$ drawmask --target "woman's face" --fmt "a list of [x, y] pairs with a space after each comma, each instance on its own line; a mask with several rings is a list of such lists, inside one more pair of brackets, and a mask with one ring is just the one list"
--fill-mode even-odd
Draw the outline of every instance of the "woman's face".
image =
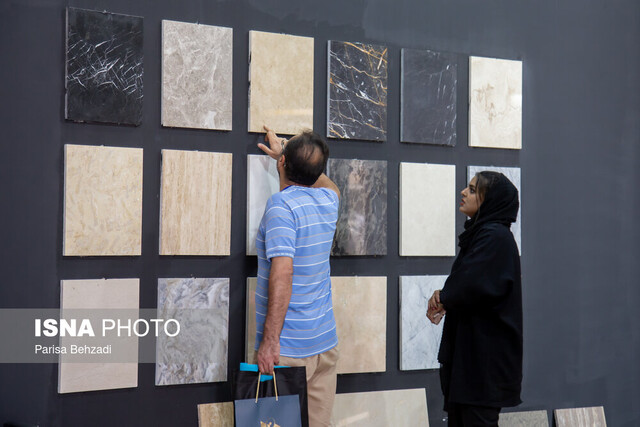
[[478, 197], [476, 185], [477, 181], [477, 177], [474, 176], [467, 187], [460, 193], [462, 197], [459, 210], [461, 212], [469, 217], [473, 217], [479, 209], [481, 202]]

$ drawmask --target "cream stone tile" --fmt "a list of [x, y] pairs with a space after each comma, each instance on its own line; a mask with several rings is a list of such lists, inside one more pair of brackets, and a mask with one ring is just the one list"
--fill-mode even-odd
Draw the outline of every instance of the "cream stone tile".
[[[61, 280], [61, 308], [63, 317], [68, 310], [81, 309], [105, 310], [112, 309], [128, 309], [137, 310], [139, 306], [139, 279], [100, 279], [96, 280]], [[67, 393], [137, 387], [137, 375], [138, 367], [137, 363], [99, 363], [65, 362], [67, 356], [61, 355], [58, 372], [58, 393]], [[137, 355], [138, 349], [138, 338], [134, 335], [129, 338], [119, 339], [118, 344], [125, 346], [128, 353]], [[90, 346], [89, 339], [61, 337], [60, 346], [66, 346], [70, 343], [81, 345], [85, 343]]]
[[522, 90], [523, 82], [522, 61], [479, 57], [471, 56], [469, 62], [469, 146], [510, 149], [522, 149]]
[[246, 290], [247, 288], [246, 297], [246, 308], [245, 351], [245, 363], [254, 363], [255, 349], [255, 343], [257, 327], [256, 323], [255, 302], [255, 294], [257, 286], [257, 277], [249, 277], [247, 279]]
[[233, 32], [231, 28], [162, 20], [162, 126], [227, 130], [232, 130], [232, 54]]
[[230, 255], [230, 250], [232, 158], [232, 154], [207, 152], [168, 150], [162, 150], [162, 171], [160, 211], [160, 255]]
[[444, 165], [413, 163], [400, 163], [400, 256], [454, 256], [456, 243], [455, 226], [456, 205], [455, 170], [455, 165]]
[[501, 412], [500, 414], [498, 423], [499, 427], [549, 427], [547, 410], [541, 410], [539, 411], [511, 412]]
[[234, 427], [235, 419], [233, 402], [221, 402], [223, 403], [200, 404], [198, 406], [198, 417], [199, 427]]
[[577, 408], [569, 409], [558, 409], [554, 411], [556, 423], [557, 427], [582, 427], [586, 426], [593, 427], [607, 427], [604, 410], [604, 407], [600, 406], [598, 407]]
[[256, 255], [256, 250], [255, 241], [257, 233], [264, 211], [268, 199], [275, 193], [279, 191], [280, 186], [278, 173], [275, 160], [265, 155], [247, 155], [247, 217], [246, 250], [246, 255]]
[[340, 394], [336, 395], [332, 416], [332, 423], [337, 427], [378, 427], [401, 426], [429, 426], [426, 396], [425, 389], [407, 389], [403, 390], [395, 390]]
[[263, 125], [267, 125], [277, 133], [293, 135], [303, 130], [313, 128], [313, 82], [314, 60], [314, 38], [255, 31], [249, 31], [250, 64], [249, 69], [249, 103], [248, 126], [249, 132], [263, 132]]
[[72, 145], [66, 144], [64, 152], [65, 163], [64, 170], [63, 256], [94, 256], [141, 255], [142, 218], [143, 150], [135, 148]]

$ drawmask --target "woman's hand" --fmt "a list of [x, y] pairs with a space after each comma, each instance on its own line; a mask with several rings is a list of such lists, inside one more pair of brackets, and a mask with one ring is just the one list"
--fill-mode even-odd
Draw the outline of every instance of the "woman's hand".
[[446, 313], [446, 311], [440, 301], [440, 290], [436, 290], [431, 297], [428, 302], [428, 309], [426, 314], [429, 319], [433, 324], [438, 325]]
[[266, 131], [265, 140], [270, 146], [259, 142], [258, 147], [268, 155], [274, 159], [278, 160], [282, 153], [287, 140], [284, 138], [278, 137], [275, 132], [271, 129], [264, 125], [264, 130]]

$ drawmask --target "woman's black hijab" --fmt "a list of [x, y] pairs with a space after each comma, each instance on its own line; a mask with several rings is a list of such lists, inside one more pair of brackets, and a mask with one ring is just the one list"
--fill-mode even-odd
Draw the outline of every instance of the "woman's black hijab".
[[519, 207], [518, 191], [514, 185], [502, 173], [494, 172], [485, 171], [477, 173], [488, 181], [484, 197], [479, 209], [474, 216], [466, 221], [464, 225], [465, 231], [459, 235], [459, 246], [463, 248], [467, 247], [472, 241], [474, 236], [483, 224], [493, 222], [501, 223], [509, 227], [512, 223], [516, 221]]

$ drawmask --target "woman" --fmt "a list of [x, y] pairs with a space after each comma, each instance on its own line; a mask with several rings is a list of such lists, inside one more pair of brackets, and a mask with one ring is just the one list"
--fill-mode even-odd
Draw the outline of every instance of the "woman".
[[449, 415], [449, 426], [497, 426], [500, 408], [519, 405], [522, 374], [522, 307], [520, 262], [518, 249], [509, 226], [516, 221], [519, 206], [517, 189], [504, 175], [494, 172], [479, 172], [463, 191], [459, 210], [470, 218], [465, 223], [465, 230], [459, 237], [460, 252], [442, 290], [435, 291], [428, 304], [427, 317], [437, 325], [446, 313], [438, 359], [441, 364], [440, 375], [446, 410]]

